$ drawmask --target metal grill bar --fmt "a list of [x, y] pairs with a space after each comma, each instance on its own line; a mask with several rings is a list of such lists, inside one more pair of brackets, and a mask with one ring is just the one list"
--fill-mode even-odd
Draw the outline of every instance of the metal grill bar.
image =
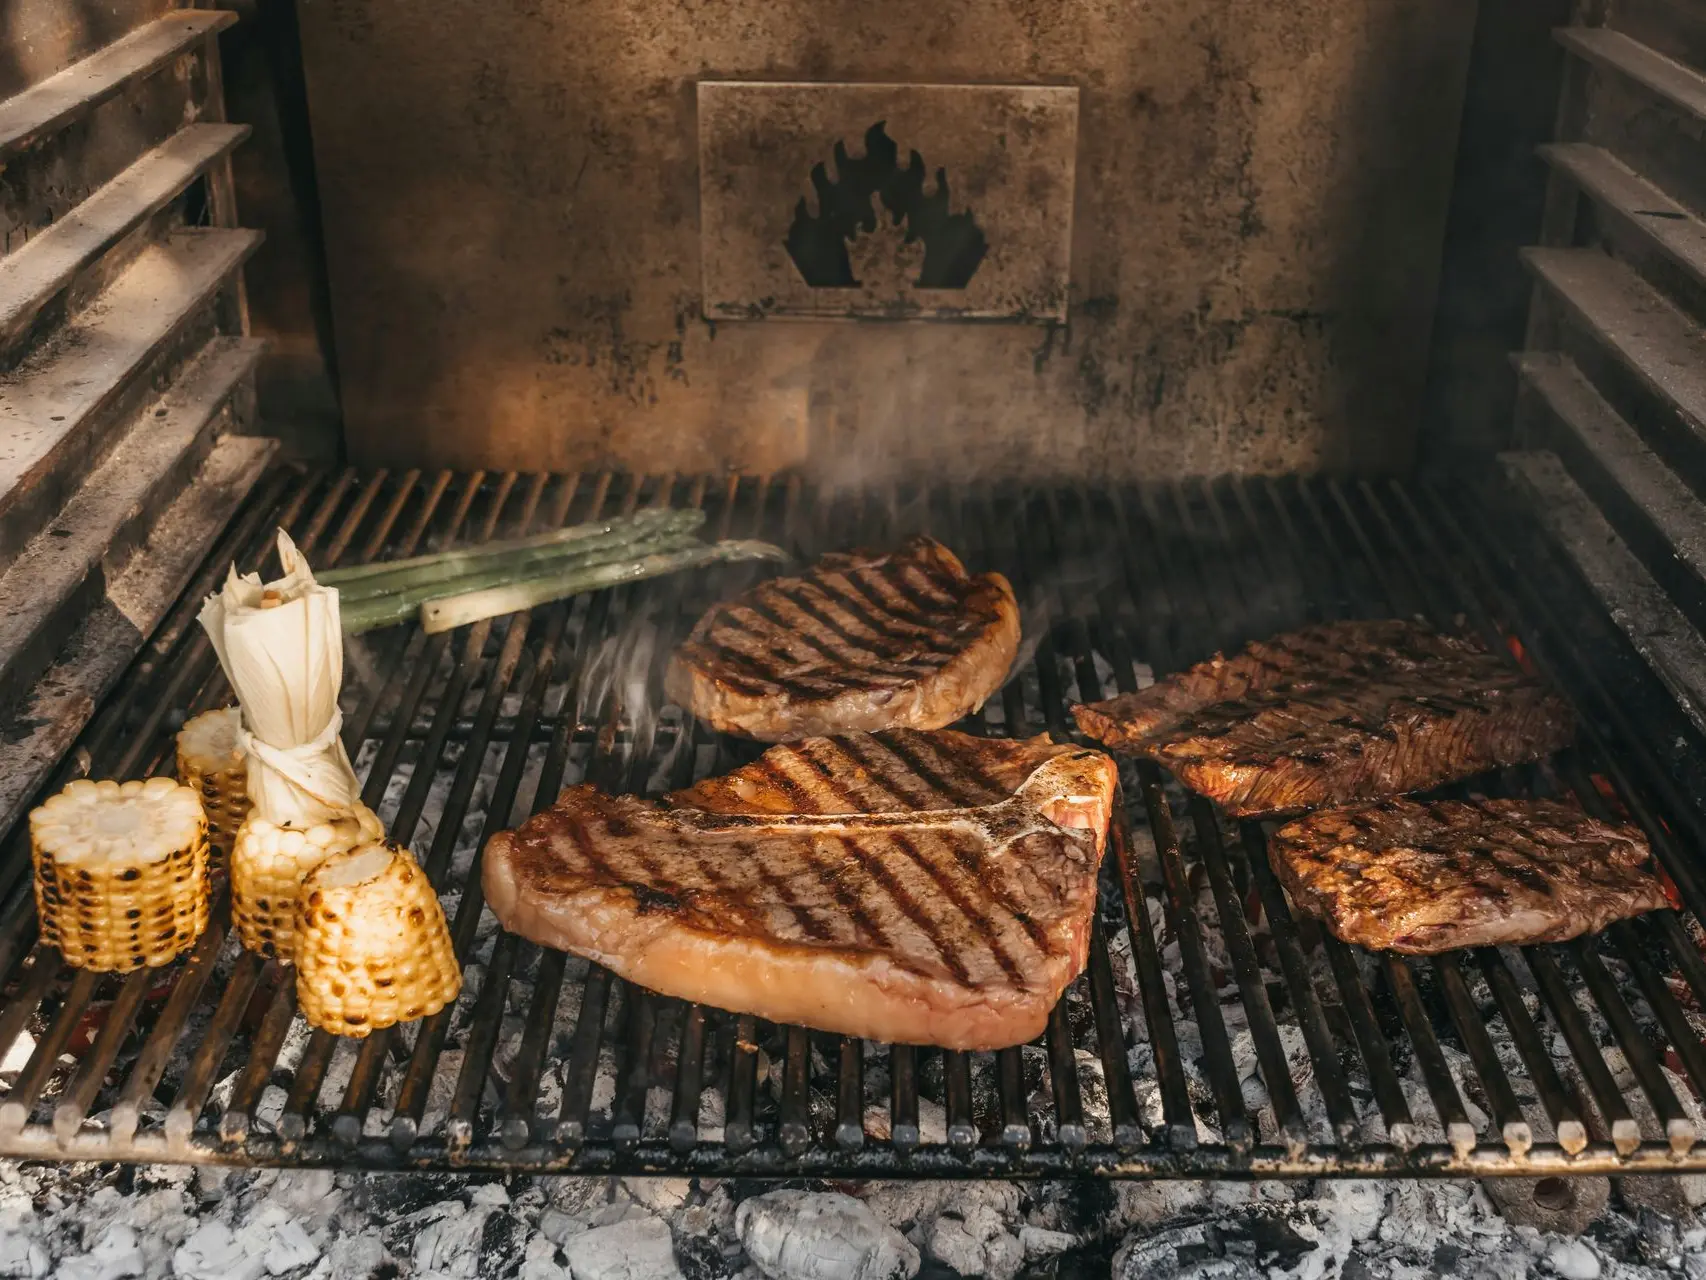
[[557, 1141], [572, 1148], [585, 1141], [597, 1064], [598, 1047], [613, 979], [607, 970], [595, 965], [589, 974], [569, 1058], [564, 1071], [564, 1091], [556, 1133]]
[[1164, 1130], [1166, 1143], [1175, 1150], [1191, 1150], [1197, 1145], [1197, 1132], [1181, 1060], [1177, 1035], [1167, 1001], [1158, 952], [1146, 900], [1130, 851], [1124, 806], [1117, 807], [1110, 834], [1124, 893], [1128, 922], [1135, 927], [1132, 949], [1136, 962], [1148, 1033], [1161, 1091]]
[[1698, 1139], [1697, 1129], [1664, 1075], [1659, 1061], [1594, 949], [1575, 941], [1564, 948], [1608, 1021], [1620, 1047], [1663, 1127], [1665, 1137], [1679, 1154], [1685, 1154]]
[[1582, 1014], [1574, 1002], [1564, 979], [1546, 948], [1525, 949], [1527, 966], [1536, 979], [1551, 1016], [1566, 1039], [1575, 1060], [1582, 1070], [1600, 1113], [1608, 1123], [1614, 1144], [1621, 1154], [1628, 1154], [1641, 1144], [1641, 1135], [1627, 1102], [1621, 1094]]
[[1306, 1149], [1308, 1137], [1262, 974], [1228, 866], [1217, 816], [1207, 802], [1199, 798], [1192, 800], [1191, 810], [1218, 910], [1218, 914], [1254, 1039], [1261, 1075], [1274, 1107], [1279, 1133], [1289, 1153], [1300, 1159]]
[[1166, 890], [1165, 910], [1170, 933], [1179, 941], [1183, 966], [1205, 1052], [1204, 1065], [1214, 1096], [1223, 1134], [1233, 1151], [1248, 1150], [1254, 1140], [1247, 1118], [1225, 1024], [1210, 973], [1200, 927], [1171, 814], [1157, 768], [1146, 764], [1138, 766], [1142, 792], [1163, 870]]
[[[1319, 999], [1310, 980], [1305, 955], [1281, 889], [1265, 858], [1265, 836], [1258, 824], [1245, 823], [1243, 834], [1249, 864], [1262, 901], [1264, 916], [1271, 929], [1288, 992], [1308, 1046], [1311, 1061], [1335, 1138], [1342, 1145], [1354, 1145], [1359, 1141], [1357, 1119], [1342, 1065]], [[1391, 1077], [1391, 1087], [1398, 1088], [1395, 1076]], [[1401, 1088], [1396, 1097], [1402, 1102]]]
[[1442, 956], [1435, 961], [1435, 968], [1441, 979], [1453, 1023], [1463, 1041], [1478, 1075], [1487, 1087], [1493, 1122], [1506, 1145], [1514, 1156], [1522, 1156], [1533, 1144], [1532, 1130], [1523, 1116], [1511, 1085], [1505, 1074], [1455, 956]]
[[[1267, 862], [1263, 826], [1245, 823], [1231, 844], [1210, 805], [1183, 803], [1156, 769], [1131, 771], [1142, 810], [1118, 815], [1089, 964], [1038, 1041], [1046, 1087], [1033, 1092], [1026, 1049], [979, 1055], [865, 1045], [659, 999], [482, 924], [478, 855], [488, 837], [581, 779], [628, 790], [676, 789], [756, 754], [656, 701], [669, 651], [707, 603], [757, 580], [758, 567], [734, 566], [707, 582], [639, 584], [435, 638], [402, 627], [372, 639], [346, 708], [346, 740], [366, 770], [364, 795], [403, 842], [431, 826], [426, 871], [452, 905], [457, 953], [483, 976], [455, 1009], [349, 1047], [313, 1034], [292, 1064], [280, 1062], [297, 1013], [290, 973], [240, 954], [220, 922], [167, 974], [108, 979], [69, 972], [34, 943], [26, 838], [14, 831], [0, 866], [0, 1052], [30, 1027], [36, 1049], [0, 1102], [0, 1150], [40, 1156], [858, 1176], [1528, 1173], [1703, 1167], [1689, 1087], [1706, 1086], [1706, 1058], [1678, 990], [1706, 1004], [1706, 963], [1678, 916], [1664, 914], [1572, 945], [1373, 965], [1293, 912]], [[705, 506], [717, 536], [771, 536], [803, 554], [934, 530], [972, 566], [1008, 573], [1036, 643], [1020, 671], [966, 728], [978, 733], [1072, 735], [1071, 702], [1139, 687], [1141, 659], [1160, 673], [1306, 620], [1415, 613], [1507, 643], [1579, 701], [1583, 746], [1556, 763], [1475, 784], [1502, 794], [1572, 790], [1593, 812], [1642, 824], [1690, 910], [1706, 907], [1706, 876], [1691, 855], [1706, 821], [1653, 743], [1669, 741], [1629, 699], [1611, 628], [1524, 533], [1466, 497], [1384, 481], [1236, 480], [1045, 492], [903, 489], [818, 495], [799, 479], [352, 473], [277, 474], [233, 527], [79, 743], [96, 777], [169, 772], [178, 717], [229, 697], [194, 614], [230, 559], [257, 566], [282, 523], [319, 565], [405, 555], [419, 548], [665, 504]], [[1665, 1131], [1643, 1134], [1602, 1053], [1597, 1025], [1617, 1048]], [[1439, 1121], [1412, 1118], [1401, 1077], [1421, 1083]], [[1313, 1078], [1291, 1078], [1284, 1037], [1300, 1033]], [[612, 686], [613, 662], [644, 679], [646, 707]], [[1259, 1129], [1238, 1074], [1255, 1070], [1267, 1097]], [[1492, 1114], [1491, 1142], [1471, 1130], [1463, 1089]], [[275, 1123], [261, 1119], [262, 1094], [282, 1079], [287, 1100]], [[1541, 1024], [1555, 1027], [1571, 1056], [1554, 1058]], [[494, 778], [484, 813], [471, 822], [483, 777]], [[1611, 1141], [1590, 1141], [1590, 1101]], [[1100, 1067], [1094, 1108], [1079, 1074]], [[888, 1110], [887, 1132], [868, 1129], [873, 1106]], [[1234, 1059], [1233, 1026], [1254, 1063]]]
[[[700, 1104], [702, 1095], [706, 1021], [704, 1011], [695, 1005], [685, 1019], [678, 1055], [676, 1088], [673, 1100], [669, 1132], [670, 1145], [677, 1151], [690, 1151], [698, 1140]], [[842, 1129], [838, 1129], [837, 1140], [845, 1145], [849, 1139]], [[847, 1122], [844, 1116], [841, 1122], [843, 1129]]]
[[1453, 1149], [1462, 1157], [1475, 1146], [1476, 1134], [1468, 1119], [1463, 1100], [1419, 995], [1410, 964], [1402, 957], [1387, 954], [1384, 958], [1383, 973], [1415, 1052], [1416, 1058], [1437, 1116]]
[[[863, 1058], [861, 1041], [844, 1037], [841, 1041], [837, 1085], [836, 1121], [834, 1140], [844, 1151], [862, 1147], [865, 1139], [863, 1120]], [[1007, 1092], [1009, 1082], [1004, 1071], [1003, 1082], [1003, 1100], [1010, 1096]], [[1023, 1110], [1020, 1102], [1019, 1123], [1023, 1125]], [[1029, 1132], [1026, 1127], [1024, 1140], [1028, 1142]], [[1012, 1111], [1008, 1110], [1009, 1123], [1012, 1123]], [[701, 1013], [696, 1007], [695, 1014]]]
[[797, 1156], [811, 1144], [812, 1136], [809, 1121], [809, 1102], [808, 1098], [809, 1060], [807, 1033], [800, 1027], [789, 1027], [786, 1033], [786, 1049], [784, 1063], [778, 1139], [785, 1154]]
[[[1001, 1125], [999, 1141], [1009, 1147], [1023, 1150], [1031, 1144], [1032, 1135], [1025, 1107], [1022, 1058], [1018, 1048], [1000, 1050], [996, 1056]], [[842, 1086], [844, 1095], [849, 1092], [851, 1086], [844, 1081]], [[847, 1062], [847, 1052], [844, 1048], [843, 1062]]]
[[[758, 1049], [754, 1041], [756, 1030], [752, 1017], [743, 1016], [737, 1019], [735, 1045], [731, 1061], [725, 1140], [733, 1152], [742, 1153], [749, 1151], [760, 1141], [761, 1135], [754, 1120], [754, 1096], [757, 1085], [757, 1061]], [[917, 1129], [916, 1112], [914, 1112], [913, 1129], [915, 1135]], [[898, 1090], [900, 1074], [897, 1069], [896, 1076]]]
[[[1104, 930], [1098, 921], [1093, 930], [1089, 969], [1094, 1017], [1110, 1110], [1110, 1128], [1114, 1145], [1122, 1151], [1133, 1150], [1143, 1142], [1144, 1134], [1140, 1121], [1119, 1014], [1115, 984]], [[1004, 1051], [1004, 1060], [1011, 1058], [1016, 1072], [1019, 1068], [1018, 1050]], [[1030, 1141], [1028, 1124], [1025, 1130], [1025, 1141]]]
[[1499, 953], [1490, 947], [1477, 951], [1477, 959], [1504, 1021], [1551, 1123], [1558, 1142], [1570, 1153], [1578, 1152], [1588, 1143], [1588, 1131], [1547, 1052], [1537, 1028], [1522, 1001], [1520, 990]]
[[22, 1127], [46, 1084], [48, 1075], [68, 1042], [75, 1027], [103, 975], [80, 969], [74, 977], [66, 998], [52, 1022], [46, 1035], [42, 1037], [0, 1108], [0, 1134], [16, 1131]]

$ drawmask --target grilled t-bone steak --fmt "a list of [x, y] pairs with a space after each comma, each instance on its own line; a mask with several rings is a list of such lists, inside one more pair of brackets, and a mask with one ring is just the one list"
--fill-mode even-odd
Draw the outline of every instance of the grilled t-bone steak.
[[1055, 1002], [1085, 964], [1102, 846], [1118, 771], [1103, 753], [1053, 744], [1044, 736], [1020, 742], [900, 730], [775, 746], [753, 764], [671, 796], [667, 806], [577, 785], [516, 830], [494, 836], [484, 854], [483, 881], [488, 900], [504, 927], [543, 945], [584, 955], [645, 988], [712, 1006], [852, 1036], [969, 1050], [1004, 1047], [1040, 1035]]
[[1373, 949], [1428, 954], [1468, 947], [1559, 941], [1601, 930], [1613, 921], [1670, 905], [1652, 867], [1647, 841], [1637, 828], [1598, 821], [1575, 806], [1547, 800], [1418, 801], [1393, 799], [1324, 809], [1280, 827], [1270, 844], [1274, 869], [1299, 908], [1323, 921], [1339, 939]]
[[919, 535], [891, 554], [839, 553], [824, 556], [803, 576], [771, 579], [729, 601], [716, 604], [701, 618], [671, 663], [665, 683], [670, 697], [719, 729], [765, 741], [783, 741], [814, 735], [904, 727], [932, 729], [949, 725], [977, 708], [1001, 685], [1017, 653], [1021, 628], [1017, 604], [1007, 579], [993, 572], [972, 578], [950, 550], [932, 538]]
[[1542, 757], [1570, 743], [1574, 722], [1568, 705], [1543, 684], [1469, 639], [1446, 635], [1412, 621], [1330, 622], [1256, 642], [1234, 657], [1216, 656], [1135, 693], [1073, 709], [1078, 724], [1089, 736], [1113, 748], [1153, 759], [1169, 767], [1184, 784], [1239, 816], [1285, 813], [1331, 803], [1423, 790], [1487, 770]]

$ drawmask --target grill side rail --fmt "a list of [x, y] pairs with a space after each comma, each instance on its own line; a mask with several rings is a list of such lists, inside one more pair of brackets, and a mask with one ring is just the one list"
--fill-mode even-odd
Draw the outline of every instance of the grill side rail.
[[[113, 685], [152, 638], [258, 482], [276, 452], [254, 421], [254, 373], [262, 344], [249, 337], [241, 270], [262, 237], [237, 225], [229, 157], [250, 130], [225, 121], [217, 38], [237, 17], [219, 9], [114, 6], [101, 28], [111, 41], [41, 76], [0, 103], [0, 149], [9, 195], [0, 223], [0, 530], [0, 821], [9, 827], [54, 777], [53, 770]], [[33, 47], [24, 62], [39, 68], [48, 53]], [[137, 26], [115, 31], [128, 12]]]
[[1706, 514], [1706, 166], [1706, 46], [1698, 20], [1679, 7], [1635, 4], [1604, 7], [1598, 25], [1571, 25], [1554, 33], [1568, 60], [1553, 141], [1539, 149], [1549, 172], [1545, 211], [1536, 244], [1522, 255], [1534, 283], [1524, 350], [1512, 356], [1519, 383], [1512, 451], [1499, 460], [1508, 488], [1546, 526], [1578, 577], [1600, 596], [1621, 626], [1623, 646], [1651, 669], [1684, 708], [1696, 733], [1703, 722], [1700, 693], [1706, 674], [1699, 631], [1706, 625]]

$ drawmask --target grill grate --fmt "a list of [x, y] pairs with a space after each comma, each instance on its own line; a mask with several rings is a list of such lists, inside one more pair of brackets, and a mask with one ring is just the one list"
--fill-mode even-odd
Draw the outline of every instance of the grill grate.
[[[1409, 960], [1354, 951], [1292, 913], [1265, 860], [1263, 827], [1231, 824], [1147, 765], [1127, 769], [1087, 970], [1055, 1010], [1042, 1043], [984, 1055], [868, 1045], [668, 1001], [499, 931], [482, 911], [476, 861], [486, 839], [581, 779], [658, 794], [757, 755], [660, 702], [669, 649], [707, 604], [756, 580], [753, 566], [729, 566], [701, 579], [635, 585], [434, 637], [399, 627], [354, 648], [344, 730], [373, 805], [442, 891], [470, 981], [456, 1007], [355, 1043], [305, 1029], [286, 973], [235, 946], [222, 911], [186, 961], [122, 978], [74, 973], [34, 944], [26, 839], [15, 831], [0, 867], [0, 1056], [18, 1069], [0, 1101], [0, 1153], [49, 1158], [835, 1176], [1481, 1174], [1706, 1169], [1693, 1090], [1706, 1090], [1706, 1057], [1692, 1019], [1706, 1003], [1706, 963], [1683, 914], [1660, 913], [1579, 943]], [[976, 733], [1069, 735], [1071, 701], [1137, 688], [1147, 662], [1158, 674], [1282, 628], [1339, 617], [1421, 613], [1508, 646], [1574, 697], [1584, 726], [1578, 747], [1550, 764], [1503, 771], [1458, 792], [1572, 794], [1601, 817], [1625, 812], [1644, 826], [1694, 918], [1706, 903], [1693, 849], [1705, 829], [1687, 728], [1580, 586], [1499, 505], [1400, 482], [1224, 481], [1099, 490], [819, 493], [795, 479], [279, 473], [232, 528], [63, 768], [109, 777], [169, 772], [174, 727], [228, 695], [194, 613], [232, 558], [251, 568], [281, 523], [323, 567], [660, 504], [703, 506], [718, 536], [771, 536], [803, 554], [929, 529], [976, 567], [1006, 571], [1025, 607], [1028, 654], [1018, 676], [966, 726]]]

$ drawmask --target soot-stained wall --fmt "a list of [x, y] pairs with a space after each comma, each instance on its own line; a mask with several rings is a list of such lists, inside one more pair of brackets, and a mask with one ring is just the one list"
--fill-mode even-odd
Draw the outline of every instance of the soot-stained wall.
[[[808, 0], [298, 0], [349, 447], [358, 462], [561, 469], [610, 462], [651, 471], [812, 464], [865, 474], [1110, 475], [1404, 467], [1413, 450], [1474, 4], [1469, 0]], [[1079, 89], [1067, 322], [703, 319], [696, 84], [715, 79], [1076, 85]], [[861, 118], [821, 145], [855, 144], [872, 122]], [[789, 202], [813, 192], [803, 172]]]

